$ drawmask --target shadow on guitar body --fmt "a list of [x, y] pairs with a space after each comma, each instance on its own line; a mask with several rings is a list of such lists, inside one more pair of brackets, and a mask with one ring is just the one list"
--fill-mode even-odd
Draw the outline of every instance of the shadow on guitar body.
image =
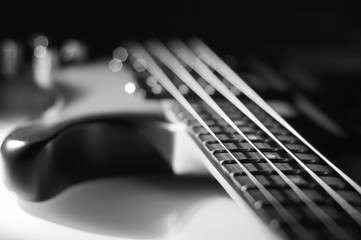
[[[38, 201], [49, 199], [65, 188], [76, 183], [90, 179], [117, 175], [151, 173], [171, 174], [170, 170], [160, 156], [142, 136], [142, 132], [132, 123], [126, 120], [83, 121], [86, 122], [66, 125], [64, 129], [51, 133], [46, 129], [37, 130], [33, 125], [28, 131], [39, 131], [37, 135], [40, 140], [32, 139], [27, 142], [26, 138], [16, 146], [17, 142], [10, 139], [20, 139], [16, 135], [16, 131], [5, 140], [2, 149], [6, 166], [7, 183], [23, 200]], [[23, 130], [18, 133], [32, 136], [27, 132]], [[42, 130], [50, 137], [41, 136]]]
[[[180, 177], [173, 174], [168, 165], [146, 140], [136, 124], [126, 120], [109, 119], [79, 123], [64, 129], [37, 147], [31, 146], [30, 151], [22, 153], [28, 158], [17, 156], [17, 161], [9, 164], [14, 164], [13, 168], [7, 166], [8, 182], [21, 198], [17, 199], [20, 208], [31, 215], [51, 222], [90, 233], [101, 234], [106, 236], [128, 238], [151, 238], [174, 237], [195, 239], [199, 236], [218, 238], [220, 233], [219, 229], [226, 229], [235, 222], [244, 225], [239, 216], [243, 215], [239, 208], [226, 194], [217, 183], [210, 178], [198, 177]], [[222, 223], [212, 220], [214, 215], [222, 219]], [[226, 231], [229, 236], [235, 235], [234, 231]], [[207, 228], [216, 229], [212, 232]]]

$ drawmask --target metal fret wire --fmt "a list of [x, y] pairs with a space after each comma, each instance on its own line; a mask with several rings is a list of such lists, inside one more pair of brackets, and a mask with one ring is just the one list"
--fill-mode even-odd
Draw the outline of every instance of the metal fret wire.
[[[210, 49], [199, 39], [195, 39], [190, 43], [199, 56], [201, 58], [209, 65], [220, 73], [243, 93], [256, 103], [266, 112], [271, 116], [292, 133], [323, 160], [361, 195], [361, 187], [351, 179], [321, 154], [299, 134], [277, 113], [255, 92], [226, 64]], [[305, 170], [317, 181], [338, 204], [361, 226], [361, 213], [356, 209], [326, 183], [311, 170], [300, 160], [296, 157], [294, 157]], [[211, 56], [207, 59], [206, 55]], [[217, 62], [213, 62], [215, 58]]]
[[[158, 42], [157, 45], [158, 46], [153, 52], [159, 56], [159, 57], [174, 72], [190, 87], [211, 107], [235, 130], [257, 151], [276, 172], [296, 194], [316, 215], [324, 224], [332, 232], [337, 235], [343, 239], [348, 235], [345, 231], [338, 227], [331, 218], [330, 218], [303, 192], [278, 168], [276, 166], [259, 148], [245, 135], [223, 111], [214, 100], [210, 97], [190, 74], [184, 68], [171, 53], [167, 50], [165, 46]], [[225, 87], [222, 83], [221, 86]], [[231, 93], [232, 97], [234, 95]], [[163, 53], [161, 57], [161, 53]]]
[[[293, 134], [300, 140], [325, 162], [329, 166], [335, 171], [349, 184], [361, 195], [361, 187], [353, 180], [344, 173], [324, 156], [318, 151], [306, 140], [290, 125], [273, 109], [251, 88], [245, 83], [243, 79], [239, 76], [221, 59], [204, 43], [198, 39], [194, 39], [190, 42], [195, 52], [197, 52], [200, 58], [213, 68], [223, 75], [225, 78], [256, 103], [266, 112], [276, 120]], [[211, 56], [211, 59], [207, 57], [207, 56]]]
[[[212, 85], [229, 101], [249, 118], [255, 123], [270, 136], [285, 150], [293, 156], [293, 153], [271, 133], [264, 124], [262, 124], [254, 114], [227, 88], [210, 70], [199, 58], [194, 55], [191, 51], [184, 43], [179, 40], [174, 40], [171, 44], [171, 49], [187, 64], [201, 76]], [[329, 230], [335, 234], [339, 234], [344, 236], [348, 234], [336, 224], [334, 220], [311, 199], [292, 181], [285, 175], [284, 175], [288, 183], [292, 189], [298, 196], [315, 214], [324, 224]], [[276, 169], [277, 167], [272, 163]]]
[[237, 158], [223, 143], [199, 115], [189, 102], [179, 91], [171, 81], [147, 52], [144, 48], [139, 45], [134, 46], [134, 44], [128, 48], [134, 49], [134, 52], [138, 53], [144, 58], [147, 63], [147, 69], [152, 75], [156, 76], [159, 81], [168, 92], [190, 113], [216, 140], [234, 160], [241, 168], [270, 203], [274, 208], [280, 215], [285, 217], [286, 225], [291, 223], [290, 227], [294, 232], [300, 236], [303, 236], [302, 239], [315, 239], [315, 237], [309, 234], [306, 230], [288, 211], [262, 184]]

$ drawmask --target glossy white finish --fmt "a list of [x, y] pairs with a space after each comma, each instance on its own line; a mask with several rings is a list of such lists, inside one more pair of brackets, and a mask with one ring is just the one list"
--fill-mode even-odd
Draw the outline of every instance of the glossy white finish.
[[[279, 239], [279, 237], [269, 230], [238, 196], [238, 206], [212, 178], [193, 180], [178, 177], [174, 178], [155, 176], [134, 176], [105, 179], [87, 182], [71, 187], [58, 196], [48, 201], [36, 203], [20, 201], [4, 186], [3, 180], [0, 184], [0, 210], [1, 214], [0, 223], [0, 239], [34, 240], [61, 239], [97, 239], [101, 240], [122, 239], [224, 239]], [[133, 114], [156, 113], [162, 114], [164, 110], [162, 106], [153, 102], [146, 103], [135, 95], [121, 94], [121, 90], [131, 77], [114, 73], [104, 74], [109, 72], [105, 63], [78, 68], [70, 68], [60, 73], [56, 79], [72, 89], [74, 95], [68, 95], [64, 104], [65, 108], [58, 108], [43, 117], [42, 121], [49, 123], [68, 120], [80, 116], [95, 116], [99, 114], [120, 114], [129, 113]], [[174, 136], [175, 150], [170, 152], [175, 168], [182, 172], [195, 168], [190, 167], [189, 162], [195, 163], [194, 159], [203, 158], [206, 163], [205, 157], [182, 128]], [[14, 124], [7, 122], [1, 122], [0, 116], [0, 141], [14, 128]], [[182, 160], [188, 161], [182, 169], [181, 165]], [[204, 171], [198, 160], [196, 164]]]
[[[274, 239], [268, 230], [260, 227], [258, 220], [250, 211], [237, 205], [213, 179], [191, 179], [176, 177], [140, 176], [111, 178], [82, 183], [68, 189], [53, 199], [43, 202], [27, 202], [19, 200], [4, 186], [4, 182], [0, 182], [0, 210], [1, 214], [0, 223], [0, 239], [35, 240], [62, 239], [95, 240], [130, 239], [225, 239]], [[14, 125], [7, 123], [0, 123], [1, 141]]]

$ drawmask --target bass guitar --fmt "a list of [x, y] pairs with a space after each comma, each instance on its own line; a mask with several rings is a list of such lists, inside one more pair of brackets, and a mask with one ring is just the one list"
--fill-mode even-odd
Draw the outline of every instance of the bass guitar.
[[[151, 40], [144, 43], [129, 42], [115, 51], [109, 65], [99, 64], [67, 71], [58, 76], [54, 88], [59, 100], [48, 110], [38, 118], [15, 129], [4, 141], [1, 147], [8, 186], [21, 198], [30, 201], [41, 201], [51, 198], [70, 185], [92, 178], [122, 174], [146, 172], [167, 173], [170, 169], [176, 175], [212, 175], [237, 204], [248, 212], [247, 217], [254, 227], [264, 233], [264, 239], [359, 239], [361, 232], [361, 187], [324, 156], [292, 127], [282, 116], [291, 113], [266, 101], [202, 41], [195, 38], [186, 43], [175, 38], [166, 44], [157, 40]], [[96, 125], [99, 121], [117, 125], [110, 141], [101, 134], [103, 125]], [[80, 134], [86, 134], [81, 137], [87, 144], [78, 142]], [[158, 161], [152, 159], [165, 159], [168, 165]], [[86, 133], [80, 128], [90, 125]]]

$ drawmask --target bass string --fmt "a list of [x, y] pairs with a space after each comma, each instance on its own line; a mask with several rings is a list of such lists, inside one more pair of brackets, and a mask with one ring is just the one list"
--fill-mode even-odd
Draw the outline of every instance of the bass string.
[[[191, 44], [198, 55], [204, 61], [221, 74], [236, 87], [267, 113], [276, 120], [284, 127], [288, 130], [326, 163], [332, 169], [350, 185], [357, 192], [361, 194], [361, 187], [351, 179], [321, 154], [310, 144], [280, 116], [256, 93], [214, 53], [204, 43], [197, 39], [198, 40], [193, 40]], [[361, 226], [361, 213], [332, 188], [323, 180], [303, 163], [298, 157], [292, 154], [292, 156], [305, 170], [345, 211], [355, 220], [357, 224]], [[212, 59], [217, 59], [213, 63]]]
[[[173, 40], [170, 44], [171, 48], [176, 55], [180, 58], [190, 67], [195, 71], [209, 83], [214, 87], [230, 102], [264, 131], [276, 141], [285, 150], [290, 153], [289, 149], [280, 142], [256, 116], [226, 87], [202, 61], [191, 52], [191, 51], [184, 43], [177, 39], [178, 40]], [[338, 235], [346, 236], [347, 234], [338, 224], [307, 195], [291, 180], [285, 175], [281, 171], [290, 187], [298, 196], [314, 213], [323, 223], [330, 231]], [[273, 164], [276, 169], [277, 167]]]
[[[153, 52], [158, 55], [161, 60], [163, 59], [163, 62], [167, 64], [170, 69], [177, 74], [179, 78], [183, 80], [188, 86], [196, 92], [199, 97], [205, 102], [219, 115], [258, 152], [283, 180], [310, 209], [323, 223], [329, 230], [331, 232], [338, 236], [345, 238], [348, 234], [342, 229], [323, 211], [302, 191], [264, 154], [239, 128], [218, 105], [204, 90], [200, 85], [170, 52], [162, 43], [158, 42], [152, 44], [154, 49]], [[216, 89], [223, 90], [227, 89], [226, 86], [217, 79], [213, 79], [215, 83], [220, 83], [212, 86], [216, 88]], [[235, 96], [231, 93], [226, 91], [226, 95]], [[191, 55], [186, 54], [189, 58]], [[184, 52], [185, 49], [180, 49]], [[185, 58], [185, 61], [190, 60]], [[180, 55], [185, 56], [185, 54]]]
[[274, 208], [278, 213], [281, 216], [286, 220], [285, 224], [288, 224], [293, 231], [300, 236], [302, 236], [306, 239], [315, 239], [315, 237], [308, 232], [300, 223], [297, 219], [293, 217], [283, 205], [279, 202], [277, 198], [273, 196], [253, 174], [241, 163], [233, 153], [229, 150], [201, 117], [190, 103], [177, 88], [163, 71], [148, 53], [142, 46], [138, 44], [133, 43], [128, 45], [128, 49], [133, 50], [132, 52], [139, 53], [144, 59], [147, 64], [146, 68], [152, 75], [157, 77], [158, 80], [167, 91], [194, 117], [221, 146], [232, 158], [240, 167], [249, 178], [255, 185], [267, 200]]
[[241, 91], [248, 97], [254, 101], [260, 107], [288, 130], [322, 159], [334, 170], [346, 181], [361, 195], [361, 187], [353, 180], [344, 173], [331, 162], [316, 149], [305, 139], [290, 125], [273, 109], [251, 88], [246, 84], [242, 78], [238, 75], [221, 59], [204, 43], [199, 39], [194, 38], [190, 43], [196, 53], [197, 52], [198, 56], [209, 65], [220, 73], [229, 81]]

